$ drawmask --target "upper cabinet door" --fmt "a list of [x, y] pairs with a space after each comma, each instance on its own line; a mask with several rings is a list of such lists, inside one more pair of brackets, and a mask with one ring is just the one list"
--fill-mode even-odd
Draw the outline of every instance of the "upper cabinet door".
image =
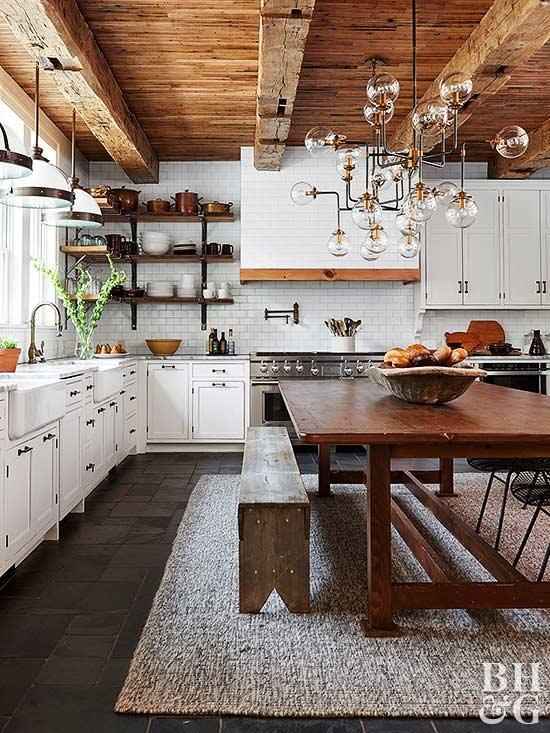
[[474, 189], [467, 185], [466, 189], [472, 194], [478, 206], [478, 215], [476, 221], [462, 232], [463, 242], [463, 277], [464, 305], [473, 306], [498, 306], [501, 300], [500, 233], [499, 190], [488, 190]]
[[540, 195], [537, 190], [522, 190], [518, 189], [506, 190], [501, 194], [504, 199], [503, 207], [504, 235], [504, 305], [537, 305], [541, 303], [543, 286], [541, 272], [541, 240]]
[[541, 256], [542, 278], [542, 301], [544, 305], [550, 305], [550, 191], [543, 191], [540, 193], [541, 215]]
[[462, 304], [463, 291], [461, 231], [453, 227], [446, 221], [444, 208], [438, 205], [438, 209], [426, 226], [425, 246], [426, 292], [426, 301], [428, 306], [453, 306]]
[[189, 439], [189, 369], [187, 364], [178, 363], [174, 364], [149, 364], [148, 371], [148, 439], [155, 441], [170, 441], [175, 442]]

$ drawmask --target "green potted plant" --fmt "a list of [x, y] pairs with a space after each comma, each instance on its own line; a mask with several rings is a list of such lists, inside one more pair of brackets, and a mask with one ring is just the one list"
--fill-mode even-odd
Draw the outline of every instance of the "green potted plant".
[[60, 273], [57, 269], [49, 268], [35, 260], [34, 265], [37, 270], [45, 275], [51, 281], [64, 305], [68, 317], [75, 327], [77, 338], [75, 353], [80, 359], [88, 359], [93, 357], [94, 351], [92, 339], [93, 333], [98, 324], [113, 288], [124, 283], [127, 275], [122, 271], [115, 268], [109, 255], [107, 255], [110, 271], [109, 277], [103, 284], [93, 307], [89, 311], [87, 307], [89, 303], [85, 298], [92, 282], [92, 277], [89, 271], [79, 264], [76, 268], [77, 276], [76, 292], [71, 296], [63, 284]]
[[21, 353], [21, 349], [17, 347], [17, 341], [8, 337], [0, 337], [0, 372], [15, 372], [19, 357]]

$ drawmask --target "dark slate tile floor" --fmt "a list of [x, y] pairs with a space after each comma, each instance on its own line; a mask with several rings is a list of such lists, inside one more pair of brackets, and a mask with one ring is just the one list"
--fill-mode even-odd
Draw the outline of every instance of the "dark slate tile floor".
[[[112, 478], [102, 483], [87, 500], [86, 514], [69, 516], [63, 523], [60, 543], [44, 543], [20, 566], [0, 591], [0, 731], [7, 733], [178, 733], [295, 733], [302, 730], [317, 733], [480, 733], [486, 726], [476, 721], [378, 720], [315, 720], [311, 721], [157, 717], [117, 715], [112, 709], [143, 627], [189, 497], [200, 477], [206, 473], [239, 474], [241, 463], [240, 454], [206, 454], [172, 453], [129, 457]], [[344, 469], [361, 468], [361, 451], [341, 451], [334, 456], [334, 466]], [[303, 473], [316, 471], [316, 454], [304, 449], [296, 452]], [[511, 731], [509, 725], [498, 727], [505, 733]]]

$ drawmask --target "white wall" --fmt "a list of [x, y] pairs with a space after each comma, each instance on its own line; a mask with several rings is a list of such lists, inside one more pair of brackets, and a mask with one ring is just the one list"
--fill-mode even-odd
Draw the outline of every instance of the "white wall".
[[[414, 286], [397, 283], [314, 283], [239, 283], [239, 264], [237, 260], [233, 265], [218, 265], [209, 267], [211, 279], [232, 281], [235, 305], [209, 307], [208, 324], [226, 332], [230, 326], [235, 330], [238, 349], [242, 352], [261, 350], [327, 350], [331, 341], [323, 322], [329, 316], [362, 318], [364, 326], [357, 343], [358, 350], [380, 349], [411, 341], [415, 331]], [[283, 221], [282, 212], [272, 205], [272, 185], [280, 189], [278, 181], [284, 176], [286, 191], [288, 181], [307, 180], [312, 183], [332, 174], [333, 162], [326, 162], [324, 172], [310, 165], [302, 150], [290, 149], [285, 155], [282, 173], [269, 173], [259, 178], [249, 171], [250, 153], [245, 151], [247, 171], [243, 172], [243, 192], [248, 203], [254, 198], [256, 208], [247, 219], [246, 241], [269, 258], [270, 252], [284, 245], [285, 237], [278, 232], [291, 228], [293, 237], [316, 247], [320, 258], [324, 258], [325, 226], [332, 224], [327, 205], [318, 200], [304, 210], [294, 205]], [[119, 167], [111, 163], [90, 163], [90, 184], [125, 185], [142, 189], [141, 200], [157, 196], [166, 197], [185, 188], [196, 191], [207, 200], [233, 201], [238, 220], [233, 224], [216, 224], [209, 228], [209, 241], [234, 243], [238, 257], [241, 238], [241, 167], [238, 162], [218, 163], [161, 163], [159, 185], [132, 186]], [[97, 341], [114, 342], [122, 337], [132, 350], [145, 351], [144, 339], [151, 337], [181, 337], [186, 351], [203, 353], [207, 333], [200, 331], [200, 306], [162, 305], [138, 305], [138, 331], [131, 332], [129, 306], [109, 304], [97, 331]], [[550, 332], [550, 311], [476, 311], [429, 311], [424, 318], [422, 340], [438, 344], [447, 330], [465, 330], [470, 320], [481, 317], [500, 320], [512, 342], [521, 347], [524, 333], [539, 327], [543, 333]], [[177, 282], [184, 272], [194, 271], [199, 279], [199, 266], [187, 264], [169, 268], [160, 264], [139, 267], [139, 281], [171, 279]], [[263, 319], [264, 308], [291, 308], [295, 300], [300, 304], [302, 323], [297, 327]], [[198, 241], [200, 230], [196, 223], [168, 227], [180, 241]], [[313, 223], [322, 222], [322, 237], [312, 240], [310, 212], [316, 212]], [[347, 227], [357, 247], [361, 236], [349, 221]], [[296, 267], [303, 261], [301, 247], [295, 242]], [[105, 231], [128, 231], [123, 225], [109, 225]], [[482, 168], [477, 166], [469, 173], [482, 178]], [[329, 262], [332, 267], [341, 265], [332, 256]], [[286, 170], [287, 160], [292, 168], [292, 175]], [[366, 266], [362, 259], [353, 266]], [[162, 229], [160, 224], [147, 227]], [[454, 177], [452, 168], [446, 176]]]

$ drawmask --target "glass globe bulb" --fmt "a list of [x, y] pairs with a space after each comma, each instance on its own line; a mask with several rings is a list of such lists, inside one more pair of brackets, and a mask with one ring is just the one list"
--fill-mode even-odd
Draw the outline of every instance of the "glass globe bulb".
[[364, 150], [359, 146], [346, 145], [338, 148], [336, 152], [339, 160], [346, 160], [351, 157], [356, 162], [361, 156]]
[[393, 165], [388, 169], [391, 177], [391, 179], [394, 183], [398, 183], [402, 179], [403, 175], [403, 169], [401, 165]]
[[529, 142], [529, 137], [527, 133], [522, 127], [516, 125], [512, 125], [504, 128], [495, 136], [495, 147], [497, 151], [502, 157], [511, 159], [521, 156], [527, 149]]
[[335, 134], [330, 128], [322, 126], [317, 126], [310, 129], [305, 137], [304, 143], [307, 150], [312, 156], [317, 157], [327, 154], [333, 150], [332, 143], [335, 138]]
[[399, 95], [400, 87], [398, 80], [393, 76], [386, 72], [377, 72], [367, 81], [366, 91], [368, 99], [375, 105], [382, 106], [390, 102], [395, 102]]
[[390, 122], [393, 117], [395, 109], [394, 103], [391, 101], [387, 101], [384, 109], [368, 103], [363, 107], [363, 112], [365, 119], [369, 125], [373, 126], [380, 125], [381, 127], [382, 121], [381, 116], [384, 115], [384, 120], [386, 124]]
[[389, 245], [389, 238], [382, 226], [378, 225], [372, 229], [363, 242], [364, 245], [373, 252], [380, 254], [386, 251]]
[[380, 205], [371, 195], [364, 195], [354, 206], [351, 213], [352, 219], [356, 226], [362, 229], [371, 229], [381, 222], [382, 210]]
[[373, 175], [371, 179], [372, 185], [381, 190], [388, 187], [393, 181], [390, 170], [391, 169], [385, 168], [383, 169], [377, 169]]
[[441, 98], [449, 108], [456, 110], [461, 107], [471, 98], [473, 91], [473, 82], [464, 72], [453, 72], [440, 81], [439, 88]]
[[399, 231], [403, 234], [417, 234], [418, 230], [418, 226], [417, 222], [412, 220], [402, 209], [396, 216], [395, 222]]
[[296, 205], [304, 206], [309, 204], [315, 199], [315, 187], [308, 183], [301, 181], [303, 182], [298, 182], [291, 187], [290, 194], [291, 199]]
[[328, 251], [334, 256], [345, 256], [349, 252], [351, 244], [349, 237], [340, 229], [333, 232], [327, 243]]
[[356, 167], [356, 160], [350, 156], [346, 158], [339, 158], [336, 163], [336, 167], [337, 171], [342, 178], [346, 178], [352, 174]]
[[380, 258], [381, 254], [382, 253], [371, 250], [368, 246], [365, 240], [360, 247], [360, 255], [364, 260], [369, 261], [374, 261]]
[[424, 136], [436, 136], [441, 134], [445, 129], [448, 119], [448, 109], [438, 98], [434, 98], [419, 102], [413, 110], [412, 121], [413, 126], [418, 133]]
[[425, 184], [419, 183], [414, 189], [407, 194], [402, 207], [403, 211], [408, 217], [416, 222], [424, 222], [429, 220], [435, 212], [437, 207], [436, 199], [432, 192]]
[[478, 209], [476, 202], [471, 195], [464, 192], [459, 192], [453, 199], [446, 212], [446, 218], [449, 223], [455, 227], [463, 229], [472, 225], [475, 221], [477, 217]]
[[432, 190], [436, 198], [437, 203], [447, 207], [451, 203], [453, 199], [458, 193], [458, 187], [454, 183], [450, 182], [443, 182], [439, 184]]
[[398, 247], [399, 254], [404, 258], [409, 259], [414, 257], [418, 254], [420, 247], [420, 242], [417, 236], [410, 234], [406, 234], [399, 240]]

